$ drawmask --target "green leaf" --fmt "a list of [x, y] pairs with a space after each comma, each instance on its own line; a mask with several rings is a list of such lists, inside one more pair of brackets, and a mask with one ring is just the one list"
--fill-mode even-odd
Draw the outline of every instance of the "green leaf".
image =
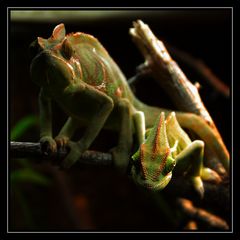
[[29, 168], [23, 168], [25, 169], [20, 169], [12, 171], [10, 175], [10, 179], [12, 184], [19, 182], [28, 182], [32, 183], [46, 186], [50, 184], [50, 180], [46, 177], [44, 175], [40, 174], [37, 172]]
[[38, 118], [34, 115], [29, 115], [23, 118], [19, 121], [17, 123], [13, 128], [10, 133], [11, 142], [16, 140], [26, 132], [29, 128], [38, 123]]

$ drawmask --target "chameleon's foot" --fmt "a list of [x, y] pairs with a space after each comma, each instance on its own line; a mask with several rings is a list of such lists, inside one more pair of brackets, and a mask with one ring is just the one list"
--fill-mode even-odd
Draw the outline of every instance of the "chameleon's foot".
[[55, 139], [56, 143], [59, 148], [66, 148], [64, 147], [68, 146], [69, 138], [65, 136], [57, 135], [59, 136], [55, 137]]
[[205, 168], [202, 168], [201, 172], [201, 176], [202, 180], [212, 182], [217, 184], [221, 182], [221, 178], [218, 174], [218, 173], [213, 170], [209, 168], [203, 167]]
[[75, 163], [79, 160], [83, 152], [82, 148], [81, 148], [80, 144], [75, 142], [69, 141], [68, 146], [70, 149], [69, 153], [67, 154], [66, 159], [65, 157], [61, 164], [61, 167], [65, 168], [69, 168]]
[[193, 183], [194, 188], [200, 196], [202, 199], [204, 196], [204, 189], [202, 180], [200, 176], [196, 176], [198, 177], [193, 177], [191, 178]]
[[49, 155], [57, 151], [57, 145], [55, 141], [52, 137], [48, 136], [45, 136], [40, 139], [41, 150], [45, 155]]
[[110, 151], [112, 154], [113, 160], [113, 164], [115, 168], [119, 171], [124, 174], [127, 172], [127, 168], [129, 163], [130, 156], [124, 150], [117, 147], [115, 147], [110, 150]]
[[219, 175], [213, 170], [209, 168], [203, 167], [201, 171], [201, 176], [193, 177], [192, 178], [193, 185], [196, 191], [197, 191], [201, 198], [205, 197], [204, 196], [204, 191], [203, 180], [213, 182], [217, 184], [221, 182], [221, 179]]

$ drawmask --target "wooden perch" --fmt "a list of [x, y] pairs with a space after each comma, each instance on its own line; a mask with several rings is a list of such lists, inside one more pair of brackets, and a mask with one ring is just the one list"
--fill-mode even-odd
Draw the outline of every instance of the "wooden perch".
[[182, 198], [178, 200], [178, 203], [181, 208], [183, 212], [191, 218], [202, 222], [206, 224], [210, 227], [212, 228], [225, 230], [229, 230], [229, 227], [226, 221], [219, 217], [203, 209], [195, 207], [192, 203], [192, 202], [186, 199], [182, 199]]
[[[164, 45], [152, 32], [148, 25], [144, 24], [141, 20], [139, 20], [133, 23], [134, 27], [130, 29], [130, 33], [134, 41], [143, 55], [145, 59], [144, 67], [151, 69], [152, 74], [155, 79], [169, 96], [172, 100], [178, 109], [182, 111], [194, 113], [202, 117], [206, 122], [215, 132], [219, 142], [224, 150], [226, 156], [230, 156], [229, 155], [228, 151], [222, 139], [220, 134], [215, 125], [210, 115], [204, 105], [198, 92], [197, 85], [193, 85], [187, 78], [175, 61], [171, 57]], [[214, 169], [222, 175], [223, 168], [216, 169], [216, 154], [213, 152], [207, 150], [209, 156], [207, 156], [209, 166]]]
[[[63, 158], [67, 155], [68, 151], [59, 149], [58, 152], [51, 154], [47, 155], [41, 152], [40, 143], [20, 142], [11, 142], [10, 147], [10, 158], [32, 158], [38, 160], [38, 162], [44, 160], [51, 160], [52, 163], [60, 163]], [[204, 200], [212, 205], [217, 198], [220, 205], [222, 209], [226, 209], [226, 207], [229, 207], [229, 191], [228, 187], [221, 184], [217, 184], [208, 182], [204, 182], [205, 193]], [[113, 166], [112, 161], [112, 156], [110, 153], [106, 153], [94, 151], [87, 151], [84, 152], [76, 165], [83, 164], [93, 165], [98, 166]], [[199, 196], [194, 193], [191, 185], [185, 178], [181, 177], [174, 177], [171, 184], [168, 186], [166, 190], [175, 196], [187, 197], [193, 199]], [[229, 209], [225, 210], [228, 211]]]
[[[54, 153], [47, 155], [42, 152], [40, 147], [40, 143], [20, 142], [11, 142], [10, 155], [11, 157], [16, 158], [24, 158], [22, 157], [30, 158], [34, 158], [39, 160], [46, 159], [59, 159], [60, 162], [67, 154], [69, 152], [65, 149], [60, 149], [55, 153]], [[112, 164], [112, 155], [108, 153], [104, 153], [95, 151], [85, 151], [82, 155], [78, 162], [79, 163], [94, 165], [108, 166]]]

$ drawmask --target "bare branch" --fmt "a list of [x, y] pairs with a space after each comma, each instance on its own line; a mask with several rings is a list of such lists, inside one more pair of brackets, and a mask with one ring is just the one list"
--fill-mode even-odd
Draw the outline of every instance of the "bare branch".
[[184, 213], [193, 219], [204, 222], [205, 223], [213, 228], [228, 230], [229, 228], [229, 227], [226, 221], [219, 217], [203, 209], [195, 207], [190, 200], [184, 199], [179, 199], [178, 201], [179, 205]]
[[[54, 153], [47, 155], [41, 152], [40, 143], [20, 142], [11, 142], [11, 146], [10, 151], [11, 157], [17, 158], [26, 157], [26, 158], [33, 157], [36, 159], [57, 159], [61, 160], [62, 159], [67, 155], [68, 151], [65, 149], [60, 149], [55, 153]], [[95, 151], [85, 151], [82, 155], [78, 162], [86, 164], [95, 165], [108, 166], [112, 164], [112, 155], [108, 153], [104, 153]]]
[[133, 23], [134, 27], [130, 31], [134, 41], [137, 45], [144, 56], [147, 64], [152, 71], [152, 73], [156, 80], [175, 103], [179, 110], [190, 112], [194, 113], [203, 117], [212, 126], [213, 122], [201, 99], [196, 87], [190, 82], [174, 60], [171, 57], [162, 41], [161, 41], [154, 35], [149, 26], [145, 24], [140, 20]]

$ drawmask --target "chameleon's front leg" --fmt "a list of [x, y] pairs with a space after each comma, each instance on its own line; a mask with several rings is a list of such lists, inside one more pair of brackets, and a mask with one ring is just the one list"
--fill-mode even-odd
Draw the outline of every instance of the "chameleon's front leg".
[[[96, 103], [96, 106], [100, 106], [96, 110], [94, 115], [90, 121], [81, 139], [77, 142], [69, 142], [70, 151], [66, 158], [63, 160], [62, 165], [65, 168], [72, 166], [80, 157], [82, 153], [88, 149], [97, 136], [104, 125], [114, 106], [112, 99], [103, 93], [100, 92], [90, 86], [86, 86], [82, 87], [77, 87], [71, 90], [70, 90], [71, 94], [76, 96], [76, 100], [82, 101], [81, 95], [84, 95], [85, 98]], [[77, 103], [76, 101], [76, 105], [78, 105]]]
[[113, 161], [114, 167], [115, 167], [121, 172], [125, 174], [129, 163], [132, 144], [133, 142], [133, 126], [131, 110], [131, 106], [128, 100], [126, 99], [120, 99], [117, 107], [118, 107], [120, 114], [120, 123], [119, 136], [118, 145], [111, 150], [113, 157]]
[[69, 141], [75, 132], [79, 127], [79, 121], [76, 119], [72, 117], [69, 117], [64, 125], [57, 136], [56, 135], [55, 140], [56, 142], [58, 147], [63, 147], [68, 145]]
[[57, 147], [56, 143], [52, 137], [52, 118], [51, 99], [48, 97], [47, 97], [45, 93], [43, 88], [41, 88], [39, 95], [39, 100], [40, 120], [40, 142], [42, 151], [48, 154], [57, 151]]
[[202, 180], [213, 181], [218, 182], [220, 179], [219, 175], [213, 170], [210, 169], [203, 166], [204, 146], [204, 142], [200, 140], [195, 140], [176, 157], [176, 161], [177, 163], [175, 169], [176, 173], [179, 172], [184, 173], [185, 171], [192, 181], [194, 187], [200, 195], [202, 198], [204, 194], [204, 189]]
[[145, 116], [143, 112], [141, 111], [136, 111], [134, 115], [133, 116], [134, 122], [134, 126], [137, 138], [137, 143], [139, 146], [143, 143], [145, 139], [146, 129], [145, 120]]

